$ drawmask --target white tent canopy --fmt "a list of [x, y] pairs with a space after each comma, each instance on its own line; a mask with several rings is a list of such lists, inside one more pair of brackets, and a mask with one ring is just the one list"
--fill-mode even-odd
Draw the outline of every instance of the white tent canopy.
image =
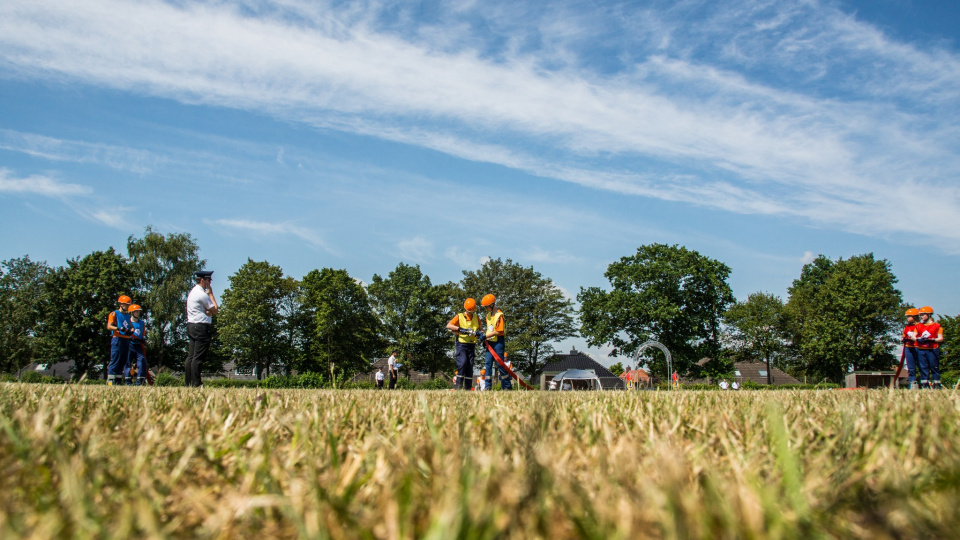
[[599, 377], [594, 373], [590, 371], [578, 369], [572, 369], [559, 373], [554, 376], [553, 380], [556, 384], [557, 391], [574, 390], [603, 390]]

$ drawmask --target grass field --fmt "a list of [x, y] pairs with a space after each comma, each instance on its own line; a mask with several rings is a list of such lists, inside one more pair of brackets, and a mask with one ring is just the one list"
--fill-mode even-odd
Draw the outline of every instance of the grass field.
[[9, 384], [0, 385], [0, 535], [8, 537], [485, 538], [800, 538], [823, 537], [896, 538], [957, 538], [960, 527], [960, 398], [947, 392], [823, 391], [584, 393], [488, 393], [142, 388]]

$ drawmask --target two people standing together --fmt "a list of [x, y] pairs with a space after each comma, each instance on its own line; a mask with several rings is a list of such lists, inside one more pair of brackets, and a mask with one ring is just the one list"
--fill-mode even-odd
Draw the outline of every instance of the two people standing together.
[[108, 316], [106, 328], [111, 332], [110, 359], [107, 368], [107, 385], [141, 385], [146, 384], [149, 374], [145, 353], [145, 343], [147, 336], [145, 321], [141, 319], [142, 306], [132, 303], [130, 296], [123, 295], [118, 298], [118, 309], [111, 312]]
[[[468, 297], [464, 303], [464, 311], [450, 320], [446, 327], [457, 336], [456, 349], [457, 372], [455, 386], [459, 389], [471, 390], [473, 385], [473, 374], [477, 341], [484, 342], [485, 368], [484, 389], [491, 390], [494, 359], [494, 355], [502, 361], [505, 354], [505, 321], [502, 311], [497, 308], [495, 295], [488, 294], [481, 299], [481, 306], [486, 310], [485, 325], [481, 328], [480, 319], [476, 312], [476, 300]], [[501, 389], [508, 390], [512, 388], [510, 374], [496, 361], [501, 383]]]
[[932, 319], [934, 311], [931, 306], [925, 306], [918, 309], [914, 308], [909, 309], [905, 312], [907, 323], [903, 331], [902, 342], [904, 346], [903, 354], [907, 363], [910, 389], [942, 388], [939, 369], [940, 345], [943, 341], [943, 330], [940, 324]]

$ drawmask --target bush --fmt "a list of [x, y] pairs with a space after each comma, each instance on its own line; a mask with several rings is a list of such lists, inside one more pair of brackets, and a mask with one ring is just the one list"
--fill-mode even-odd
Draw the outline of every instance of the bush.
[[422, 383], [417, 386], [417, 389], [422, 390], [446, 390], [452, 388], [452, 383], [444, 378], [438, 378], [429, 380]]
[[172, 387], [183, 386], [184, 382], [183, 378], [175, 376], [167, 372], [156, 374], [155, 381], [156, 386]]
[[327, 386], [324, 376], [322, 374], [314, 372], [305, 372], [296, 377], [298, 379], [296, 388], [323, 388]]
[[20, 381], [26, 383], [36, 383], [59, 384], [65, 383], [65, 380], [58, 377], [52, 376], [44, 375], [35, 371], [26, 371], [28, 372], [22, 373]]
[[948, 370], [941, 373], [941, 381], [944, 387], [948, 387], [953, 388], [957, 383], [959, 377], [960, 379], [960, 370]]
[[407, 378], [399, 378], [396, 385], [396, 389], [408, 390], [412, 390], [416, 388], [415, 384]]

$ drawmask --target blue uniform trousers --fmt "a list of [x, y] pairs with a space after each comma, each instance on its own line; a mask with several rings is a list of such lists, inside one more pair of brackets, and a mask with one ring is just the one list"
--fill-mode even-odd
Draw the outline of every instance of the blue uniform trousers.
[[939, 349], [918, 349], [918, 355], [919, 375], [921, 387], [926, 387], [931, 384], [936, 385], [940, 385], [939, 360]]
[[489, 345], [503, 361], [505, 350], [505, 341], [502, 336], [497, 341], [493, 342], [487, 341], [484, 346], [486, 377], [485, 381], [486, 389], [492, 389], [494, 371], [492, 370], [495, 364], [501, 383], [501, 389], [506, 390], [512, 389], [511, 378], [504, 368], [503, 368], [494, 360], [493, 356], [487, 347]]
[[[111, 342], [110, 359], [107, 371], [108, 377], [108, 381], [113, 380], [118, 385], [123, 379], [123, 368], [127, 361], [129, 354], [129, 349], [130, 339], [118, 337], [112, 337]], [[115, 378], [119, 376], [119, 381]]]
[[459, 389], [471, 390], [473, 386], [473, 375], [475, 356], [475, 343], [462, 343], [458, 341], [456, 345], [457, 380], [455, 386]]
[[916, 347], [905, 347], [905, 351], [904, 354], [908, 371], [908, 380], [911, 385], [917, 381], [918, 357], [918, 355]]

